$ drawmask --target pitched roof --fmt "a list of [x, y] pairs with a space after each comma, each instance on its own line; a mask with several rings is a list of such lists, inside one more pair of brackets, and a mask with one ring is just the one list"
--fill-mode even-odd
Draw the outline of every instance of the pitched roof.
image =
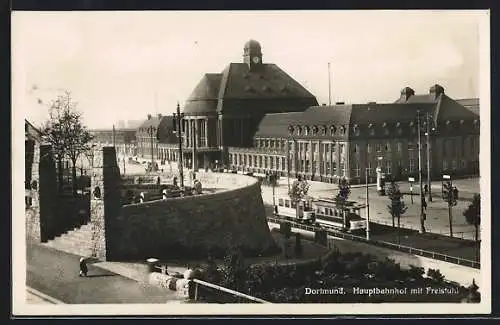
[[161, 118], [163, 118], [163, 115], [162, 117], [154, 116], [150, 116], [152, 117], [142, 121], [138, 128], [139, 130], [144, 129], [150, 127], [158, 128], [159, 125], [161, 121]]
[[452, 99], [445, 95], [442, 95], [441, 102], [438, 106], [438, 110], [437, 119], [438, 121], [466, 119], [478, 119], [479, 113], [480, 112], [476, 113], [472, 110], [462, 105], [458, 102]]
[[198, 114], [222, 112], [242, 113], [246, 114], [258, 111], [258, 114], [293, 111], [301, 111], [312, 105], [317, 105], [316, 98], [300, 84], [274, 64], [262, 64], [253, 72], [246, 63], [231, 63], [220, 73], [205, 74], [186, 101], [183, 111], [186, 114]]
[[26, 119], [25, 120], [25, 139], [30, 139], [38, 141], [42, 140], [41, 139], [41, 131], [30, 122]]
[[219, 93], [219, 98], [227, 99], [234, 98], [238, 99], [269, 98], [315, 98], [312, 94], [275, 64], [261, 64], [256, 70], [251, 70], [247, 64], [243, 63], [231, 63], [223, 72], [224, 76]]
[[215, 112], [217, 108], [217, 104], [220, 84], [221, 84], [222, 74], [218, 73], [206, 73], [190, 95], [186, 101], [183, 111], [185, 114], [200, 113], [204, 113]]
[[456, 102], [457, 102], [473, 112], [478, 115], [480, 115], [480, 103], [479, 98], [466, 98], [464, 99], [457, 99]]
[[433, 96], [435, 95], [427, 94], [420, 94], [418, 95], [414, 95], [410, 96], [406, 101], [405, 98], [399, 98], [393, 103], [437, 103], [438, 99]]
[[263, 118], [259, 124], [255, 137], [288, 137], [288, 128], [290, 124], [291, 124], [302, 115], [302, 112], [290, 112], [288, 113], [276, 113], [266, 114]]

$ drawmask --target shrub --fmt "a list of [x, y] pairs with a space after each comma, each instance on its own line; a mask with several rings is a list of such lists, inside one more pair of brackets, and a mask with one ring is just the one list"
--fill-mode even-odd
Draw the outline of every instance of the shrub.
[[444, 281], [445, 276], [441, 274], [440, 270], [436, 269], [428, 269], [427, 273], [427, 277], [428, 277], [434, 281], [439, 284], [442, 284]]

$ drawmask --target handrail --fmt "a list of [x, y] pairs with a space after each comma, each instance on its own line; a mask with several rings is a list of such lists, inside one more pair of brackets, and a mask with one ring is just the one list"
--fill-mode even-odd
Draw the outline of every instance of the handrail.
[[193, 279], [192, 281], [197, 284], [198, 284], [211, 288], [224, 292], [231, 294], [235, 296], [243, 298], [260, 303], [272, 303], [262, 299], [247, 295], [243, 293], [236, 291], [217, 285], [197, 279]]
[[268, 222], [279, 223], [281, 221], [286, 221], [291, 223], [296, 228], [303, 229], [307, 231], [326, 230], [327, 234], [334, 237], [367, 243], [391, 249], [425, 257], [429, 257], [433, 259], [440, 260], [459, 265], [463, 265], [478, 269], [480, 268], [480, 262], [475, 261], [458, 257], [450, 256], [448, 255], [422, 249], [389, 242], [373, 240], [368, 240], [364, 237], [354, 235], [328, 229], [323, 229], [318, 227], [306, 225], [283, 219], [278, 218], [268, 217]]

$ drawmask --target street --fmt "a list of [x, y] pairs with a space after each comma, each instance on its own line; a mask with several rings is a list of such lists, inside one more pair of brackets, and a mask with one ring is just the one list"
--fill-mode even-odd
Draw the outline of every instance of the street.
[[165, 303], [172, 300], [184, 300], [174, 292], [143, 284], [122, 276], [92, 265], [88, 265], [89, 277], [79, 277], [79, 256], [74, 255], [59, 251], [37, 244], [27, 244], [27, 281], [26, 285], [60, 301], [70, 304], [101, 303]]
[[[449, 216], [447, 204], [440, 196], [441, 192], [441, 182], [433, 182], [432, 186], [433, 198], [433, 202], [427, 202], [428, 206], [426, 211], [427, 217], [425, 223], [426, 232], [449, 235]], [[386, 196], [381, 196], [376, 192], [376, 188], [374, 184], [369, 184], [370, 221], [392, 226], [392, 218], [388, 210], [389, 198]], [[469, 201], [459, 200], [456, 206], [452, 207], [452, 218], [453, 236], [459, 238], [473, 240], [475, 235], [475, 230], [474, 226], [467, 224], [463, 212], [469, 206]], [[403, 200], [408, 207], [407, 211], [401, 218], [401, 227], [416, 230], [420, 229], [420, 198], [417, 193], [413, 198], [415, 203], [411, 204], [411, 199], [409, 195], [404, 195]], [[331, 198], [335, 197], [338, 188], [336, 184], [323, 183], [319, 182], [309, 181], [310, 187], [308, 194], [316, 198], [321, 197]], [[454, 182], [462, 193], [467, 197], [472, 198], [472, 193], [479, 192], [479, 178], [459, 180]], [[363, 203], [366, 203], [366, 187], [361, 184], [351, 188], [350, 199]], [[275, 189], [275, 198], [288, 196], [287, 178], [281, 178], [278, 185]], [[262, 186], [262, 195], [264, 203], [273, 205], [273, 189], [269, 186]], [[401, 183], [401, 191], [407, 190], [407, 183]], [[367, 211], [362, 211], [362, 216], [365, 217]], [[290, 183], [293, 183], [294, 179], [290, 179]]]

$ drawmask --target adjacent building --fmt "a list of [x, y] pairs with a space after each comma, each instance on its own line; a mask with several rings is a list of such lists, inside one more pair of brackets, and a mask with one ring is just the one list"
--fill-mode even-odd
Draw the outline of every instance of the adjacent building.
[[336, 104], [331, 106], [319, 105], [314, 96], [275, 64], [264, 63], [261, 46], [257, 41], [251, 40], [244, 45], [243, 63], [230, 63], [221, 73], [205, 73], [181, 109], [181, 132], [175, 132], [174, 116], [151, 115], [134, 129], [107, 130], [95, 131], [96, 139], [109, 145], [113, 136], [119, 152], [145, 159], [154, 158], [161, 161], [179, 161], [179, 133], [181, 137], [184, 168], [207, 168], [223, 166], [245, 172], [263, 173], [273, 171], [281, 175], [302, 176], [307, 179], [328, 182], [337, 182], [339, 178], [347, 178], [352, 183], [362, 183], [375, 176], [377, 167], [398, 179], [418, 175], [419, 162], [425, 177], [428, 163], [433, 177], [438, 179], [443, 173], [475, 175], [479, 174], [479, 99], [473, 98], [455, 100], [446, 95], [444, 87], [436, 84], [430, 87], [428, 93], [418, 95], [409, 87], [404, 87], [392, 103], [388, 103]]

